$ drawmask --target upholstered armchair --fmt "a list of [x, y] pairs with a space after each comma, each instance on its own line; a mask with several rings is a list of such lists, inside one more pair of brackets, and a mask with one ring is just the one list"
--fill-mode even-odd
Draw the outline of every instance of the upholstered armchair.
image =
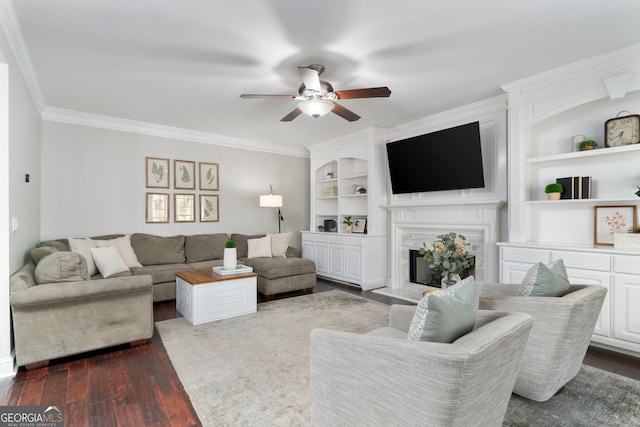
[[535, 297], [517, 295], [521, 286], [506, 284], [483, 284], [480, 296], [480, 309], [507, 310], [528, 313], [534, 318], [534, 325], [528, 340], [514, 388], [514, 393], [536, 401], [547, 401], [577, 374], [580, 369], [607, 292], [606, 288], [593, 285], [571, 285], [567, 293], [560, 297]]
[[496, 311], [478, 311], [476, 323], [473, 330], [450, 344], [407, 340], [407, 336], [416, 306], [393, 305], [390, 310], [389, 326], [364, 334], [321, 329], [314, 329], [311, 333], [310, 367], [311, 371], [311, 417], [313, 426], [501, 426], [505, 414], [526, 341], [533, 322], [527, 314]]

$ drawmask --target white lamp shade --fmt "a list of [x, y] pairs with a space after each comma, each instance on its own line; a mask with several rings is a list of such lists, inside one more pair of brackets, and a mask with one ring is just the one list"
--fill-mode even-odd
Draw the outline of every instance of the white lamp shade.
[[279, 195], [270, 194], [266, 195], [260, 195], [260, 207], [282, 207], [283, 205], [283, 199], [282, 195]]
[[315, 99], [310, 100], [301, 102], [297, 107], [304, 113], [308, 115], [316, 118], [327, 114], [333, 110], [334, 105], [330, 100]]

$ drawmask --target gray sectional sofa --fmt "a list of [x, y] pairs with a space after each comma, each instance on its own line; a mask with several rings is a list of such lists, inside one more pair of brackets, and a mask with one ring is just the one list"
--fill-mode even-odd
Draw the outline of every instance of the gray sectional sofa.
[[[86, 258], [78, 253], [71, 251], [68, 239], [50, 240], [31, 251], [32, 259], [10, 277], [10, 292], [16, 360], [18, 366], [36, 367], [46, 365], [49, 360], [126, 343], [138, 344], [147, 342], [153, 336], [153, 302], [176, 299], [175, 272], [223, 265], [224, 244], [230, 238], [236, 242], [239, 263], [251, 266], [258, 275], [258, 291], [269, 298], [278, 293], [300, 290], [312, 291], [316, 282], [315, 265], [312, 261], [298, 257], [296, 248], [288, 248], [286, 257], [248, 258], [248, 239], [262, 237], [237, 234], [228, 235], [224, 233], [166, 237], [140, 233], [130, 235], [130, 245], [140, 266], [127, 268], [123, 271], [105, 278], [99, 273], [89, 277]], [[124, 234], [92, 237], [103, 242], [124, 237]]]
[[[316, 282], [315, 265], [312, 261], [298, 257], [297, 249], [289, 247], [286, 258], [277, 257], [265, 258], [248, 258], [248, 239], [264, 237], [264, 235], [252, 235], [219, 233], [190, 235], [179, 235], [167, 237], [141, 233], [135, 233], [130, 235], [131, 245], [142, 267], [132, 267], [129, 272], [122, 273], [112, 277], [148, 275], [152, 277], [154, 302], [175, 299], [175, 273], [188, 270], [209, 268], [223, 265], [224, 244], [229, 239], [236, 241], [238, 262], [250, 266], [258, 276], [258, 291], [269, 299], [279, 293], [301, 290], [312, 291]], [[61, 251], [70, 251], [68, 239], [43, 241], [40, 246], [52, 246]], [[122, 234], [91, 237], [96, 240], [109, 240], [124, 236]], [[92, 276], [92, 280], [103, 279], [99, 274]]]

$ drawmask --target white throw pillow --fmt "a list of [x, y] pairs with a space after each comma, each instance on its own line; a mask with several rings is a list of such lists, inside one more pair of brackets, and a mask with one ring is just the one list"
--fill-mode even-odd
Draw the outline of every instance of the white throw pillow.
[[129, 271], [128, 266], [122, 258], [118, 249], [116, 246], [105, 246], [107, 247], [91, 248], [90, 250], [98, 270], [103, 277], [107, 278], [117, 273]]
[[291, 231], [286, 233], [274, 234], [268, 234], [271, 239], [271, 253], [273, 257], [282, 257], [286, 258], [286, 255], [292, 233]]
[[78, 239], [72, 238], [68, 238], [69, 248], [74, 252], [78, 253], [84, 257], [86, 261], [89, 275], [91, 276], [95, 275], [98, 271], [90, 251], [91, 248], [95, 248], [97, 247], [94, 241], [90, 238]]
[[126, 264], [129, 268], [138, 267], [142, 267], [142, 265], [138, 260], [136, 255], [132, 247], [130, 237], [129, 235], [125, 235], [125, 236], [113, 239], [107, 240], [94, 240], [97, 247], [101, 247], [114, 246], [118, 249], [122, 258]]
[[250, 239], [247, 240], [248, 246], [248, 258], [267, 257], [272, 257], [271, 241], [271, 237], [272, 236], [268, 235], [262, 238]]

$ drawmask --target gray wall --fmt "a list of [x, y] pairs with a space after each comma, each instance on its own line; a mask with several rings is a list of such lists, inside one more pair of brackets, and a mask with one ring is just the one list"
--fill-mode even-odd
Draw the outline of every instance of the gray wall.
[[[292, 246], [301, 248], [299, 231], [309, 229], [309, 159], [138, 134], [44, 120], [42, 124], [42, 209], [41, 238], [84, 237], [104, 234], [142, 232], [159, 235], [189, 234], [222, 232], [257, 233], [278, 232], [278, 226], [275, 208], [259, 208], [259, 195], [269, 193], [269, 184], [273, 185], [274, 192], [284, 196], [283, 215], [285, 219], [282, 224], [283, 231], [295, 231]], [[219, 163], [220, 188], [219, 192], [207, 192], [167, 189], [145, 189], [145, 157], [169, 158], [173, 169], [173, 159]], [[219, 194], [220, 206], [220, 222], [173, 223], [173, 201], [171, 196], [171, 222], [167, 224], [145, 224], [145, 196], [145, 192], [211, 194]]]

